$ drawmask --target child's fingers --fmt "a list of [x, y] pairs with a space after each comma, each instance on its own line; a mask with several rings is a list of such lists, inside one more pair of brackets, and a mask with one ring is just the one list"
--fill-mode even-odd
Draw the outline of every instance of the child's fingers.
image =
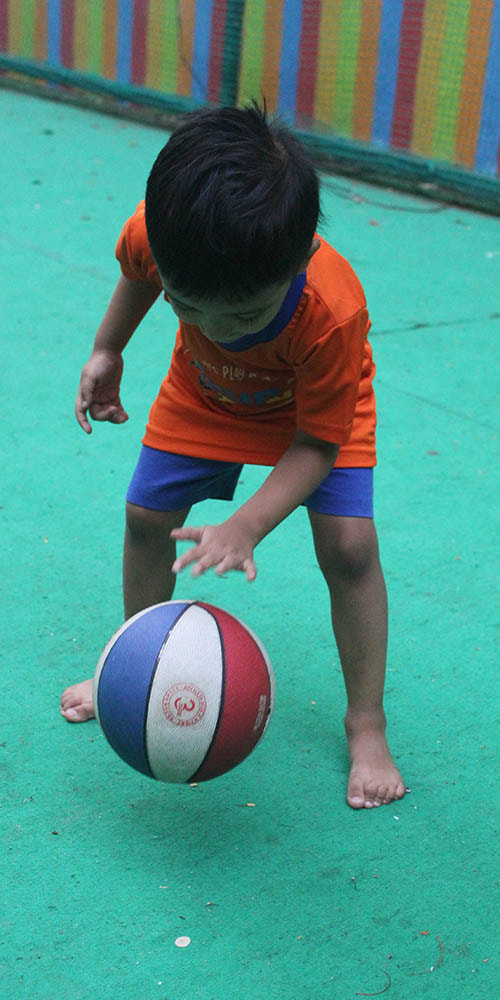
[[251, 582], [256, 579], [257, 571], [256, 566], [253, 559], [249, 558], [242, 561], [238, 558], [235, 558], [231, 556], [225, 556], [215, 567], [214, 571], [217, 575], [222, 576], [229, 571], [234, 570], [244, 572], [248, 581]]
[[129, 420], [129, 416], [128, 414], [121, 405], [120, 406], [113, 415], [109, 418], [110, 422], [117, 423], [123, 423]]
[[253, 582], [256, 578], [257, 572], [257, 568], [253, 559], [247, 559], [243, 565], [243, 569], [246, 574], [246, 578], [248, 582]]
[[88, 434], [92, 433], [92, 428], [87, 417], [88, 403], [84, 400], [78, 397], [75, 406], [75, 415], [78, 422], [85, 432]]
[[213, 538], [206, 538], [207, 526], [186, 526], [172, 529], [170, 538], [181, 541], [191, 541], [195, 543], [191, 548], [176, 558], [172, 565], [172, 573], [177, 574], [191, 564], [191, 575], [196, 578], [212, 568], [217, 575], [221, 576], [232, 570], [245, 572], [248, 582], [255, 580], [257, 573], [255, 562], [251, 556], [244, 557], [235, 547], [224, 553], [224, 547], [220, 542], [216, 543]]
[[204, 527], [197, 527], [183, 526], [185, 527], [176, 528], [171, 531], [170, 537], [179, 540], [190, 540], [198, 542], [201, 541], [202, 534], [204, 530]]
[[[180, 572], [192, 563], [201, 561], [199, 552], [196, 546], [176, 558], [176, 559], [172, 565], [172, 572], [176, 574]], [[201, 570], [202, 573], [205, 570]]]
[[92, 433], [92, 428], [86, 414], [92, 406], [96, 381], [95, 378], [90, 377], [84, 373], [82, 373], [78, 392], [75, 405], [75, 413], [77, 420], [80, 425], [88, 434]]
[[[186, 567], [200, 558], [200, 554], [199, 543], [201, 542], [204, 529], [204, 526], [196, 527], [186, 526], [174, 529], [170, 532], [170, 537], [176, 540], [183, 540], [194, 541], [198, 544], [189, 549], [181, 555], [177, 557], [172, 566], [172, 571], [176, 574], [180, 572]], [[204, 572], [203, 568], [200, 572]]]
[[128, 414], [126, 413], [121, 405], [113, 404], [94, 403], [90, 408], [90, 415], [93, 420], [103, 422], [122, 423], [128, 420]]

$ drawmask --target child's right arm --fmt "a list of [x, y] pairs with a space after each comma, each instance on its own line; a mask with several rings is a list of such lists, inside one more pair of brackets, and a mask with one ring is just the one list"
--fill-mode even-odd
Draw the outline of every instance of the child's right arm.
[[121, 275], [103, 320], [98, 329], [90, 359], [82, 370], [75, 408], [76, 418], [86, 433], [90, 434], [92, 429], [86, 413], [94, 420], [122, 423], [129, 418], [121, 404], [119, 391], [123, 368], [122, 352], [138, 326], [161, 292], [156, 285], [138, 280], [131, 280]]

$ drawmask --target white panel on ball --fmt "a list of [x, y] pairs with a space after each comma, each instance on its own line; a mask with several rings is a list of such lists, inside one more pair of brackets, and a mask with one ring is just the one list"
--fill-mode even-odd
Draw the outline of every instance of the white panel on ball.
[[[147, 755], [152, 772], [159, 781], [185, 783], [198, 770], [210, 747], [219, 716], [222, 695], [223, 663], [219, 629], [213, 617], [201, 607], [193, 603], [176, 622], [161, 651], [151, 690], [146, 728]], [[186, 704], [190, 712], [182, 712]]]

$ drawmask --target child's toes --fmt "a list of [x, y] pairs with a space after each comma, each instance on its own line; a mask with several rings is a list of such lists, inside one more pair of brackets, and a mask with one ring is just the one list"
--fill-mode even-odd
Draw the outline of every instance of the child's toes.
[[365, 797], [364, 784], [361, 778], [357, 780], [355, 776], [351, 776], [351, 779], [349, 783], [347, 794], [347, 801], [350, 806], [355, 809], [360, 809], [365, 807]]
[[384, 801], [387, 790], [386, 786], [383, 786], [375, 784], [369, 784], [365, 786], [365, 808], [379, 807]]
[[383, 800], [384, 804], [391, 804], [391, 802], [398, 800], [404, 797], [406, 789], [403, 783], [399, 782], [394, 787], [390, 787], [386, 790], [386, 794]]
[[62, 715], [70, 722], [84, 722], [95, 717], [92, 699], [92, 693], [93, 683], [91, 679], [71, 686], [64, 691], [61, 697], [60, 710]]
[[377, 804], [382, 805], [387, 803], [388, 799], [389, 791], [388, 786], [384, 785], [380, 785], [377, 790], [376, 798]]
[[402, 782], [398, 782], [395, 789], [394, 798], [399, 799], [403, 798], [408, 790]]

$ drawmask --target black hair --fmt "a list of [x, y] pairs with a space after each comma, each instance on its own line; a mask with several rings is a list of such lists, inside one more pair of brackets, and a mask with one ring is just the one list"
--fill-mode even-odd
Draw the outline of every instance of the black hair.
[[251, 106], [241, 109], [228, 107], [190, 112], [173, 133], [155, 161], [148, 180], [146, 195], [146, 222], [149, 244], [161, 274], [178, 292], [198, 298], [245, 298], [268, 286], [291, 280], [310, 250], [320, 213], [318, 175], [302, 144], [280, 120], [269, 121], [266, 111], [253, 102]]

